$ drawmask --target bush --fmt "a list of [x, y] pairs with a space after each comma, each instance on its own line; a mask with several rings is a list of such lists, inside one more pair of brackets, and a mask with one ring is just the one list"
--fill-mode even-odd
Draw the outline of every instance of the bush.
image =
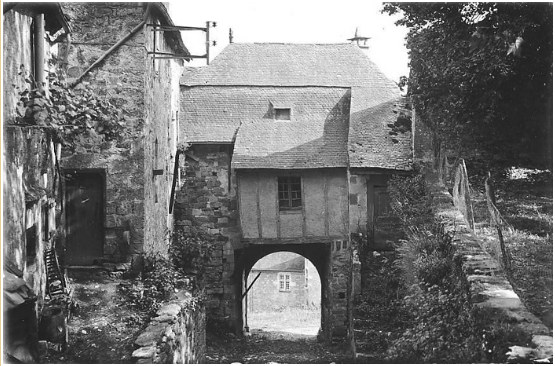
[[162, 302], [169, 299], [171, 294], [180, 289], [190, 289], [191, 280], [186, 276], [184, 272], [176, 268], [173, 264], [171, 260], [165, 258], [158, 254], [147, 254], [144, 259], [144, 266], [141, 274], [142, 280], [129, 286], [124, 286], [120, 287], [120, 291], [127, 297], [129, 306], [138, 308], [140, 310], [153, 314], [159, 309]]
[[199, 235], [193, 235], [186, 233], [183, 229], [179, 229], [173, 233], [173, 241], [170, 247], [170, 257], [174, 266], [186, 273], [194, 274], [199, 283], [201, 283], [204, 277], [207, 264], [211, 261], [213, 250], [213, 245], [206, 239]]
[[487, 359], [483, 347], [482, 330], [473, 315], [469, 297], [469, 288], [462, 266], [462, 258], [457, 254], [450, 234], [446, 233], [442, 224], [435, 220], [432, 210], [431, 196], [422, 175], [411, 177], [395, 177], [391, 179], [388, 188], [393, 201], [392, 207], [396, 215], [400, 217], [405, 225], [408, 240], [402, 241], [397, 248], [400, 257], [395, 261], [403, 275], [405, 286], [411, 289], [410, 294], [404, 298], [404, 306], [414, 320], [411, 327], [399, 338], [394, 341], [388, 351], [388, 361], [393, 362], [429, 363], [442, 362], [482, 362]]
[[412, 294], [405, 298], [405, 305], [413, 316], [415, 320], [414, 325], [392, 344], [388, 351], [388, 361], [392, 362], [423, 363], [457, 363], [484, 362], [484, 357], [481, 347], [481, 339], [476, 336], [476, 325], [471, 315], [471, 305], [458, 293], [442, 289], [436, 285], [428, 287], [422, 284], [413, 287]]

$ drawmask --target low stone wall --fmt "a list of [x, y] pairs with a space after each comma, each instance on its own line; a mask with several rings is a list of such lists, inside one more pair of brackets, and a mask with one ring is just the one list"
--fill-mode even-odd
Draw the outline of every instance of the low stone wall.
[[493, 309], [494, 314], [506, 319], [510, 327], [523, 330], [531, 336], [533, 346], [515, 345], [511, 347], [510, 360], [520, 360], [524, 359], [530, 361], [549, 358], [553, 358], [553, 339], [548, 328], [535, 316], [527, 310], [513, 289], [501, 268], [500, 264], [491, 257], [485, 249], [485, 245], [469, 230], [462, 214], [454, 206], [452, 197], [444, 186], [439, 184], [435, 177], [429, 176], [428, 180], [432, 185], [432, 190], [434, 213], [445, 225], [446, 231], [454, 233], [454, 242], [464, 259], [464, 268], [471, 287], [472, 300], [475, 306]]
[[149, 364], [172, 363], [204, 363], [206, 351], [206, 322], [204, 305], [200, 302], [198, 297], [194, 297], [188, 292], [184, 291], [177, 294], [177, 299], [164, 304], [158, 311], [157, 315], [135, 341], [135, 345], [140, 346], [132, 354], [133, 360], [137, 363]]

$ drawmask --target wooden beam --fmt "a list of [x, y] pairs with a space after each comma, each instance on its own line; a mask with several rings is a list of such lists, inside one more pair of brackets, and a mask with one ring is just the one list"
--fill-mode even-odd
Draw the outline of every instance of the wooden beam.
[[177, 179], [179, 175], [179, 155], [181, 154], [177, 150], [176, 154], [174, 166], [174, 172], [171, 191], [170, 198], [169, 209], [169, 213], [171, 214], [173, 210], [174, 200], [177, 181]]
[[262, 222], [261, 218], [260, 197], [260, 174], [256, 174], [255, 176], [256, 182], [256, 201], [257, 213], [256, 211], [257, 216], [258, 236], [260, 238], [262, 238]]
[[329, 243], [335, 240], [346, 240], [348, 237], [340, 236], [310, 236], [303, 238], [304, 237], [290, 238], [245, 238], [241, 240], [241, 243], [247, 245], [256, 245], [279, 244], [314, 244]]
[[250, 285], [242, 295], [241, 299], [243, 299], [247, 294], [250, 290], [254, 284], [255, 283], [262, 273], [263, 272], [259, 272], [259, 273]]
[[324, 216], [325, 230], [324, 234], [329, 237], [329, 202], [328, 197], [329, 179], [328, 175], [325, 175], [324, 180]]

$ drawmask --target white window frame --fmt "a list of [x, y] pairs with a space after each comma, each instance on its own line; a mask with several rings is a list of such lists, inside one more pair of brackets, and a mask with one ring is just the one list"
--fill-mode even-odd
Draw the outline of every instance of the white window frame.
[[291, 290], [291, 273], [287, 272], [282, 272], [278, 273], [278, 288], [280, 292], [290, 292]]

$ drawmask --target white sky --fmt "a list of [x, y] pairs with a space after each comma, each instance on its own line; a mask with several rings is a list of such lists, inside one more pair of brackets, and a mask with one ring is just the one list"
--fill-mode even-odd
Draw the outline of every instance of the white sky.
[[[212, 60], [229, 42], [229, 28], [233, 29], [234, 42], [249, 43], [279, 42], [284, 43], [343, 43], [354, 36], [355, 28], [359, 27], [359, 36], [371, 37], [369, 56], [387, 76], [397, 82], [400, 76], [408, 76], [408, 55], [404, 45], [405, 29], [394, 25], [395, 18], [380, 13], [381, 3], [368, 0], [363, 1], [347, 0], [324, 1], [290, 0], [269, 0], [231, 1], [203, 0], [192, 2], [170, 2], [169, 11], [176, 25], [185, 26], [205, 27], [205, 21], [217, 21], [217, 27], [210, 30], [211, 40], [216, 40], [218, 44], [209, 51]], [[201, 31], [183, 31], [182, 35], [185, 43], [190, 52], [195, 55], [205, 55], [205, 33]], [[189, 66], [205, 65], [206, 61], [201, 59], [189, 63]]]

